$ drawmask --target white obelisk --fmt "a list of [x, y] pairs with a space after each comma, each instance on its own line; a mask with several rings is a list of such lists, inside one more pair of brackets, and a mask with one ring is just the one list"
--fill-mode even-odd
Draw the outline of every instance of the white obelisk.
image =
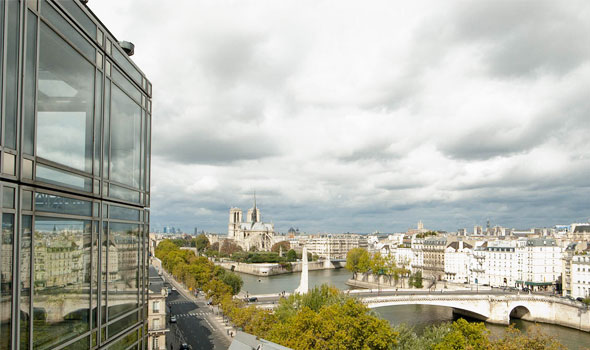
[[295, 289], [294, 293], [297, 294], [306, 294], [308, 291], [308, 265], [307, 248], [303, 246], [302, 257], [302, 268], [300, 285]]

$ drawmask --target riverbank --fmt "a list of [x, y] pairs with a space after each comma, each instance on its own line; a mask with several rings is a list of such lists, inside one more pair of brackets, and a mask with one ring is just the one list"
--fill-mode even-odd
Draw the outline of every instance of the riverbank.
[[[399, 278], [396, 282], [394, 278], [390, 280], [387, 276], [378, 276], [370, 274], [358, 274], [345, 282], [347, 286], [355, 288], [370, 289], [381, 290], [385, 289], [416, 290], [416, 288], [409, 288], [409, 283], [407, 278]], [[419, 289], [418, 290], [445, 291], [455, 291], [459, 290], [472, 291], [476, 290], [483, 291], [490, 291], [492, 287], [485, 286], [462, 284], [455, 283], [444, 281], [437, 281], [434, 284], [432, 280], [424, 279], [423, 282], [423, 288]]]
[[[229, 261], [231, 262], [215, 262], [215, 264], [231, 271], [238, 272], [261, 277], [289, 274], [302, 271], [302, 262], [294, 262], [290, 263], [290, 269], [278, 263], [244, 263]], [[343, 267], [340, 262], [322, 261], [315, 261], [311, 262], [308, 262], [308, 270], [310, 271], [338, 269]]]

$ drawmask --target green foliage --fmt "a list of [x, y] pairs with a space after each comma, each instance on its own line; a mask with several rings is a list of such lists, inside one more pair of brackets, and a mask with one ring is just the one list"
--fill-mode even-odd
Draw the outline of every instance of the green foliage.
[[165, 269], [172, 273], [175, 278], [183, 283], [188, 287], [194, 289], [199, 288], [205, 291], [209, 297], [219, 300], [225, 293], [230, 294], [238, 294], [244, 282], [239, 275], [226, 271], [222, 268], [215, 265], [205, 257], [197, 257], [191, 250], [181, 250], [175, 243], [170, 240], [165, 240], [160, 243], [156, 249], [155, 254], [162, 262]]
[[527, 334], [523, 334], [511, 325], [503, 337], [495, 340], [490, 339], [489, 332], [483, 323], [469, 323], [462, 318], [452, 323], [445, 323], [427, 327], [421, 336], [417, 336], [414, 330], [404, 325], [399, 325], [393, 328], [398, 334], [398, 344], [393, 346], [393, 350], [518, 350], [522, 349], [533, 350], [565, 350], [565, 347], [554, 338], [541, 333], [536, 326], [529, 330]]
[[195, 245], [197, 249], [197, 251], [202, 252], [204, 252], [210, 245], [210, 243], [208, 239], [205, 235], [206, 234], [199, 234], [195, 239]]
[[396, 341], [396, 334], [390, 326], [388, 322], [371, 314], [365, 305], [349, 297], [345, 297], [336, 290], [326, 286], [310, 291], [310, 295], [291, 297], [285, 301], [282, 301], [275, 313], [279, 322], [268, 332], [267, 339], [294, 349], [389, 349]]
[[424, 238], [430, 236], [436, 236], [438, 233], [434, 231], [428, 231], [428, 232], [416, 234], [416, 238]]
[[290, 244], [288, 241], [281, 241], [276, 243], [271, 247], [271, 251], [274, 252], [279, 253], [282, 247], [282, 252], [285, 253], [291, 249]]
[[231, 256], [233, 253], [242, 251], [242, 248], [236, 243], [232, 240], [224, 240], [221, 245], [220, 252], [222, 255]]
[[418, 270], [415, 274], [411, 275], [409, 281], [410, 285], [416, 288], [423, 288], [423, 284], [422, 271]]
[[292, 262], [296, 261], [297, 257], [297, 254], [295, 250], [291, 249], [287, 252], [287, 256], [286, 257], [288, 262]]
[[346, 264], [346, 268], [350, 271], [355, 275], [360, 272], [360, 273], [364, 273], [369, 271], [370, 267], [370, 258], [369, 254], [367, 250], [363, 248], [353, 248], [347, 253]]
[[277, 263], [286, 262], [288, 258], [281, 257], [275, 252], [237, 252], [232, 255], [232, 259], [237, 262], [254, 263]]

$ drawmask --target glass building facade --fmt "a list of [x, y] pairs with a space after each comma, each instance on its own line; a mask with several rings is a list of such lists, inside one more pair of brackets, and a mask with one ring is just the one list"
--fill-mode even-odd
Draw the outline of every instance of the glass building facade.
[[122, 49], [113, 35], [107, 30], [86, 5], [78, 0], [0, 0], [0, 218], [0, 349], [145, 349], [147, 336], [148, 233], [149, 229], [151, 122], [151, 84]]

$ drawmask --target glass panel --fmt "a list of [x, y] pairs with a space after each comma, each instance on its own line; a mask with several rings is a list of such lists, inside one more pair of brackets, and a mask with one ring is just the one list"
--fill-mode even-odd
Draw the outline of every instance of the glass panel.
[[74, 1], [68, 0], [56, 0], [57, 4], [58, 3], [69, 12], [71, 16], [75, 18], [75, 19], [85, 30], [93, 38], [95, 38], [97, 34], [97, 27], [95, 23], [86, 15]]
[[3, 195], [2, 208], [14, 209], [15, 205], [15, 189], [11, 187], [4, 186], [3, 191]]
[[140, 91], [126, 78], [120, 73], [118, 69], [113, 69], [112, 72], [112, 76], [114, 81], [133, 98], [138, 102], [142, 101], [141, 100], [142, 95]]
[[92, 140], [94, 72], [94, 67], [86, 61], [66, 43], [43, 23], [41, 30], [39, 69], [37, 138], [37, 155], [82, 171], [92, 172]]
[[30, 11], [27, 11], [27, 35], [26, 54], [25, 71], [24, 104], [24, 109], [23, 113], [24, 117], [23, 128], [23, 151], [27, 154], [33, 155], [34, 148], [33, 145], [34, 141], [35, 109], [36, 74], [37, 50], [37, 16]]
[[104, 221], [103, 224], [103, 228], [101, 238], [101, 286], [100, 288], [102, 292], [101, 303], [101, 320], [102, 324], [106, 324], [107, 308], [107, 285], [109, 277], [107, 267], [109, 262], [107, 252], [109, 251], [108, 246], [108, 222]]
[[2, 234], [0, 244], [0, 261], [2, 262], [0, 266], [0, 297], [2, 301], [0, 304], [0, 350], [10, 349], [11, 337], [11, 323], [12, 315], [11, 311], [12, 297], [12, 277], [14, 229], [14, 214], [5, 214], [2, 215]]
[[32, 192], [30, 191], [23, 191], [22, 194], [22, 209], [25, 210], [32, 210]]
[[43, 193], [36, 192], [35, 195], [35, 210], [38, 211], [65, 214], [87, 216], [92, 216], [92, 202], [73, 198], [64, 197]]
[[[133, 224], [115, 223], [111, 222], [108, 243], [108, 311], [109, 321], [138, 307], [138, 271], [139, 265], [138, 261], [139, 247], [138, 239], [139, 225]], [[109, 330], [109, 336], [113, 335]]]
[[106, 79], [105, 92], [105, 102], [104, 111], [105, 109], [104, 118], [104, 135], [103, 160], [102, 164], [103, 168], [103, 177], [108, 179], [109, 175], [109, 163], [110, 155], [109, 151], [110, 147], [110, 112], [111, 88], [111, 84], [110, 80]]
[[6, 14], [7, 22], [6, 27], [7, 31], [6, 56], [6, 71], [5, 76], [6, 82], [5, 97], [4, 146], [9, 148], [16, 149], [16, 121], [17, 115], [18, 67], [20, 14], [19, 8], [21, 4], [17, 1], [7, 1]]
[[[113, 338], [122, 331], [134, 325], [138, 322], [138, 317], [136, 312], [108, 326], [108, 332], [109, 338]], [[131, 333], [113, 346], [109, 347], [109, 349], [125, 349], [131, 344], [136, 340], [130, 341], [132, 342], [127, 343], [127, 338], [137, 338], [137, 331]], [[122, 341], [124, 343], [119, 345]], [[132, 335], [135, 334], [135, 336]]]
[[102, 89], [103, 79], [102, 74], [97, 69], [95, 79], [95, 107], [94, 130], [94, 169], [93, 174], [100, 177], [100, 169], [101, 147], [101, 133], [102, 111], [102, 105], [103, 87]]
[[63, 35], [77, 47], [90, 61], [94, 62], [95, 56], [95, 48], [76, 30], [46, 1], [43, 1], [42, 11], [42, 15], [48, 19], [59, 31]]
[[139, 221], [139, 210], [111, 205], [111, 209], [110, 216], [111, 219], [117, 219], [133, 221]]
[[126, 201], [135, 203], [139, 203], [139, 197], [140, 193], [136, 191], [121, 187], [110, 184], [110, 189], [109, 196], [113, 198], [120, 199]]
[[89, 330], [90, 247], [91, 239], [91, 221], [39, 217], [38, 215], [35, 219], [34, 250], [35, 257], [34, 276], [34, 289], [33, 346], [37, 349], [48, 349], [73, 338]]
[[61, 170], [47, 166], [38, 163], [36, 167], [36, 180], [58, 185], [88, 192], [92, 192], [92, 179], [90, 178], [77, 175]]
[[3, 158], [2, 171], [3, 173], [14, 176], [16, 174], [15, 163], [16, 156], [13, 154], [8, 153], [4, 152]]
[[99, 235], [100, 222], [94, 220], [93, 225], [92, 250], [92, 260], [93, 264], [92, 269], [92, 304], [91, 304], [93, 328], [96, 328], [98, 324], [98, 284], [99, 278], [98, 269]]
[[22, 158], [22, 164], [21, 175], [23, 179], [28, 179], [32, 180], [33, 178], [33, 161], [31, 160]]
[[139, 189], [140, 173], [140, 153], [141, 127], [140, 123], [141, 113], [141, 108], [119, 89], [113, 86], [112, 93], [112, 115], [114, 116], [111, 121], [112, 126], [111, 131], [111, 179]]
[[151, 151], [151, 117], [148, 113], [147, 118], [147, 132], [146, 143], [147, 141], [146, 150], [146, 170], [145, 168], [146, 174], [145, 173], [146, 178], [146, 192], [150, 192], [150, 179], [151, 171], [150, 173]]
[[142, 76], [140, 72], [129, 62], [127, 55], [122, 54], [118, 49], [114, 49], [112, 53], [114, 59], [123, 70], [134, 80], [139, 84], [140, 84], [142, 80]]
[[20, 349], [28, 349], [29, 345], [30, 308], [31, 276], [31, 250], [32, 228], [32, 216], [28, 215], [23, 215], [22, 218], [21, 234], [20, 273], [20, 285], [21, 291], [20, 300]]
[[[4, 0], [0, 0], [0, 48], [4, 48], [4, 12], [5, 4]], [[0, 116], [2, 113], [3, 107], [2, 98], [3, 94], [2, 92], [3, 90], [1, 82], [3, 81], [3, 70], [5, 69], [0, 68]], [[2, 54], [0, 54], [0, 67], [3, 67], [4, 55], [2, 50]], [[0, 124], [0, 139], [2, 139], [2, 130]]]

